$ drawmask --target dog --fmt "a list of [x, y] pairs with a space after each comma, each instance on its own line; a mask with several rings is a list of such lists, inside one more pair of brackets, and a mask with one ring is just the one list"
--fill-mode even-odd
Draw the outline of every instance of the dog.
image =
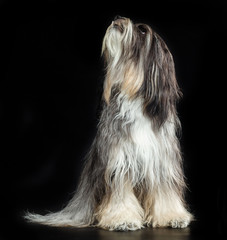
[[94, 226], [113, 231], [133, 231], [147, 226], [158, 227], [186, 228], [194, 217], [189, 211], [184, 198], [186, 186], [182, 165], [182, 159], [178, 135], [181, 130], [181, 126], [176, 109], [176, 104], [182, 95], [177, 83], [173, 58], [167, 46], [160, 36], [148, 25], [140, 23], [135, 24], [128, 18], [117, 16], [108, 27], [103, 40], [102, 51], [106, 68], [106, 72], [101, 103], [102, 108], [96, 136], [86, 157], [85, 164], [76, 193], [70, 202], [61, 211], [44, 215], [28, 213], [24, 216], [28, 221], [55, 226], [62, 226], [85, 227]]

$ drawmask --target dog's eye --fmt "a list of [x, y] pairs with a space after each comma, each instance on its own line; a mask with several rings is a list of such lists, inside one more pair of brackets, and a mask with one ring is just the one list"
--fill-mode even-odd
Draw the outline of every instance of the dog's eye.
[[147, 32], [147, 28], [146, 27], [142, 25], [138, 25], [138, 28], [142, 34], [146, 34]]

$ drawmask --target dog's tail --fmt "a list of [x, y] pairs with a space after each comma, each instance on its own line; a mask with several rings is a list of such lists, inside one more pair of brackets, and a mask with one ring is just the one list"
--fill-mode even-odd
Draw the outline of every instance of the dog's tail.
[[80, 219], [78, 216], [70, 214], [67, 214], [62, 211], [54, 213], [50, 213], [46, 215], [42, 215], [30, 213], [28, 212], [25, 216], [24, 218], [29, 222], [41, 224], [58, 227], [65, 227], [69, 226], [78, 227], [84, 227], [89, 226], [89, 222], [84, 221], [84, 219]]
[[58, 212], [54, 213], [50, 213], [46, 215], [32, 214], [34, 213], [27, 212], [24, 217], [27, 221], [35, 223], [43, 224], [53, 226], [65, 226], [82, 227], [86, 227], [90, 225], [94, 222], [95, 196], [95, 188], [92, 181], [93, 180], [90, 173], [91, 167], [91, 161], [88, 161], [81, 176], [80, 182], [77, 191], [74, 196], [65, 208]]
[[86, 227], [92, 224], [94, 220], [93, 219], [93, 211], [94, 211], [92, 199], [88, 198], [86, 200], [83, 196], [83, 199], [80, 199], [80, 196], [76, 194], [75, 196], [65, 208], [58, 212], [53, 213], [49, 213], [45, 215], [36, 214], [28, 212], [25, 214], [24, 218], [29, 222], [42, 224], [52, 226], [57, 226], [55, 227], [62, 226], [60, 227], [67, 226], [77, 227], [79, 228]]

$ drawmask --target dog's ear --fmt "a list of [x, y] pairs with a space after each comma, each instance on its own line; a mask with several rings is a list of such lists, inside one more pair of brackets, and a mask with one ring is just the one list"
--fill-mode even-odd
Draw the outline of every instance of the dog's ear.
[[168, 118], [171, 114], [175, 114], [175, 106], [177, 101], [181, 95], [176, 79], [174, 63], [173, 58], [168, 48], [165, 43], [157, 33], [153, 33], [152, 43], [150, 49], [148, 58], [145, 62], [144, 71], [144, 82], [143, 86], [144, 100], [144, 110], [151, 118], [155, 119], [158, 127], [160, 127]]

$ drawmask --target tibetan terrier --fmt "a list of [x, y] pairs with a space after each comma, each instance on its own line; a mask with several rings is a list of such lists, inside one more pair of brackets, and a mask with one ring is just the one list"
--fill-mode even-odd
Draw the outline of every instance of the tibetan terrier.
[[102, 102], [102, 110], [96, 136], [87, 155], [85, 164], [76, 193], [66, 207], [60, 211], [42, 216], [37, 214], [27, 213], [25, 217], [28, 221], [55, 226], [67, 226], [82, 227], [95, 226], [105, 229], [123, 231], [140, 229], [145, 226], [183, 228], [187, 227], [193, 217], [188, 211], [184, 199], [185, 182], [182, 167], [182, 158], [177, 134], [180, 130], [180, 124], [176, 110], [176, 103], [181, 94], [176, 79], [173, 58], [163, 39], [146, 24], [134, 24], [130, 19], [117, 16], [108, 28], [104, 37], [102, 51], [106, 66], [106, 74]]

